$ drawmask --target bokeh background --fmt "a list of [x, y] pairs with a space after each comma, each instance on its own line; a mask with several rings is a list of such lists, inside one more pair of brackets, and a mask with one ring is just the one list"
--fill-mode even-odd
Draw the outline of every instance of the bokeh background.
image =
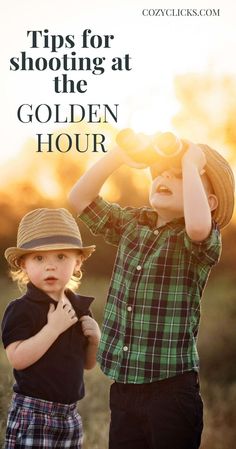
[[[236, 164], [236, 46], [236, 34], [234, 22], [236, 7], [233, 1], [198, 1], [197, 8], [220, 8], [220, 17], [143, 17], [141, 12], [144, 7], [163, 8], [161, 2], [154, 0], [148, 5], [143, 1], [99, 1], [75, 1], [39, 2], [9, 0], [1, 12], [1, 39], [3, 46], [1, 54], [1, 87], [0, 208], [0, 313], [1, 317], [8, 302], [19, 295], [17, 287], [9, 280], [3, 254], [5, 248], [15, 244], [17, 226], [22, 215], [37, 207], [69, 207], [66, 195], [78, 177], [103, 154], [88, 152], [81, 154], [73, 150], [65, 153], [36, 153], [35, 133], [102, 133], [106, 136], [107, 150], [112, 148], [118, 130], [125, 126], [147, 133], [170, 130], [192, 141], [206, 143], [220, 151], [236, 171]], [[236, 439], [236, 275], [236, 213], [232, 222], [223, 232], [223, 251], [221, 261], [212, 273], [202, 301], [202, 316], [198, 345], [201, 361], [201, 377], [202, 393], [205, 405], [205, 424], [201, 449], [234, 449]], [[115, 39], [109, 54], [113, 56], [129, 53], [132, 58], [132, 72], [108, 72], [100, 77], [89, 77], [88, 94], [53, 94], [51, 73], [9, 72], [9, 58], [24, 50], [34, 57], [36, 54], [27, 47], [26, 30], [42, 30], [46, 28], [53, 34], [80, 34], [84, 28], [91, 28], [95, 34], [115, 34]], [[72, 103], [86, 104], [95, 103], [121, 104], [118, 124], [69, 124], [62, 127], [52, 123], [44, 125], [18, 123], [16, 115], [17, 107], [23, 103], [37, 104]], [[108, 401], [109, 381], [98, 368], [85, 374], [87, 395], [78, 406], [84, 421], [85, 434], [84, 449], [106, 449], [109, 418]], [[83, 239], [87, 244], [96, 242], [97, 251], [86, 263], [80, 292], [96, 296], [93, 314], [100, 324], [116, 249], [89, 234], [88, 230], [80, 223]], [[149, 171], [123, 167], [109, 178], [102, 191], [105, 198], [123, 205], [148, 205]], [[0, 382], [0, 446], [2, 443], [13, 378], [2, 346], [0, 352], [1, 377]], [[180, 6], [173, 0], [168, 3], [169, 8], [196, 8], [192, 1], [182, 1]], [[71, 74], [76, 79], [85, 78], [86, 74]], [[93, 57], [102, 53], [90, 52]]]

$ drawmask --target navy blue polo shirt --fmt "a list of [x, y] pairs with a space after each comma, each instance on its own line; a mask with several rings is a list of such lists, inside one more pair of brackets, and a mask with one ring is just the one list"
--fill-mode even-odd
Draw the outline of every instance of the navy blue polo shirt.
[[[75, 402], [84, 396], [84, 387], [83, 376], [85, 352], [87, 341], [83, 334], [80, 322], [77, 322], [59, 336], [44, 355], [36, 362], [27, 368], [22, 370], [14, 370], [15, 383], [12, 389], [17, 393], [50, 401], [68, 404]], [[27, 292], [22, 297], [12, 301], [7, 307], [2, 322], [2, 340], [5, 348], [11, 343], [20, 340], [24, 340], [29, 338], [38, 333], [47, 322], [47, 316], [50, 304], [51, 303], [57, 306], [57, 302], [30, 282], [27, 286]], [[89, 307], [94, 298], [82, 296], [74, 293], [68, 289], [65, 292], [79, 319], [82, 315], [91, 315]]]

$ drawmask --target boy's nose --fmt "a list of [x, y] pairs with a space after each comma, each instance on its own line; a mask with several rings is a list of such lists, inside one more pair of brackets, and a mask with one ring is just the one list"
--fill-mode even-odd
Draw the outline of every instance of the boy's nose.
[[48, 261], [46, 264], [46, 270], [55, 270], [56, 266], [54, 265], [56, 264], [51, 261]]

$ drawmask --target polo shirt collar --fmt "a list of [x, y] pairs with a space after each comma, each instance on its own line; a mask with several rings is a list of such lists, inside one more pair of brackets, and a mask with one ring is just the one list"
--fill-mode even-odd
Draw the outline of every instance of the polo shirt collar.
[[[78, 317], [88, 313], [90, 305], [94, 301], [94, 297], [89, 297], [81, 295], [75, 293], [69, 289], [65, 289], [65, 293], [67, 297], [71, 303]], [[43, 291], [39, 289], [33, 284], [31, 282], [27, 284], [27, 288], [26, 295], [30, 300], [34, 302], [48, 304], [53, 303], [55, 306], [59, 303], [52, 298]]]

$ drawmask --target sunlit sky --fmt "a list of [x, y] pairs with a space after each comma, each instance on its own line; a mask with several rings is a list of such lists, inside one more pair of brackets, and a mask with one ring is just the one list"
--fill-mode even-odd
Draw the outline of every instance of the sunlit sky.
[[[41, 0], [37, 2], [30, 0], [7, 0], [1, 15], [1, 142], [0, 158], [1, 164], [17, 155], [28, 138], [34, 138], [36, 133], [52, 133], [56, 128], [55, 123], [39, 124], [23, 124], [18, 121], [16, 113], [19, 106], [25, 103], [36, 105], [43, 103], [50, 105], [61, 103], [66, 110], [66, 104], [77, 103], [85, 106], [89, 103], [97, 103], [120, 104], [117, 128], [131, 126], [136, 130], [150, 133], [171, 128], [171, 118], [178, 110], [179, 106], [174, 94], [173, 80], [177, 74], [211, 71], [215, 74], [227, 73], [236, 74], [236, 31], [235, 27], [236, 5], [235, 0], [201, 0], [163, 1], [117, 0], [55, 1]], [[71, 54], [71, 49], [64, 49], [53, 54], [47, 49], [30, 49], [30, 41], [26, 34], [28, 30], [43, 30], [48, 29], [50, 34], [74, 35], [78, 40], [85, 28], [91, 28], [92, 34], [107, 35], [113, 34], [115, 38], [111, 43], [111, 49], [81, 50], [78, 45], [73, 50], [77, 52], [77, 56], [106, 57], [107, 61], [116, 56], [122, 57], [130, 54], [132, 71], [112, 72], [107, 63], [105, 73], [101, 75], [93, 75], [87, 72], [74, 72], [68, 77], [75, 80], [86, 79], [88, 83], [88, 91], [83, 94], [55, 94], [53, 86], [53, 77], [62, 75], [63, 71], [29, 72], [9, 71], [9, 58], [19, 56], [21, 51], [26, 51], [28, 56], [35, 57], [59, 56], [65, 53]], [[220, 8], [220, 17], [143, 17], [142, 12], [143, 8], [181, 8]]]

